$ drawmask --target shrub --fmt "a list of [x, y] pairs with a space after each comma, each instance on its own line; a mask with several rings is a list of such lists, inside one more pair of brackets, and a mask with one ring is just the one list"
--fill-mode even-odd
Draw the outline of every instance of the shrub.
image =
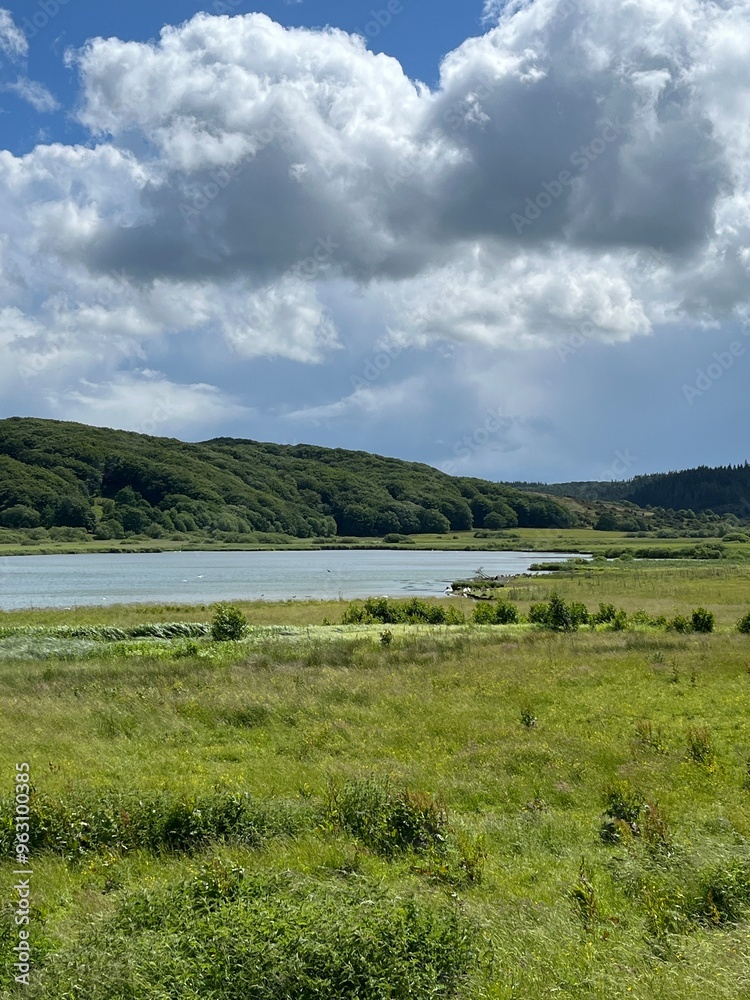
[[692, 612], [691, 621], [692, 631], [699, 633], [709, 633], [713, 632], [715, 623], [715, 617], [713, 613], [703, 608], [697, 608]]
[[495, 607], [496, 621], [499, 624], [514, 624], [519, 622], [519, 613], [517, 607], [511, 603], [504, 600], [498, 600]]
[[448, 625], [460, 625], [466, 623], [466, 616], [460, 608], [453, 606], [449, 606], [445, 614], [445, 623]]
[[219, 602], [216, 606], [211, 625], [211, 636], [216, 641], [237, 641], [243, 638], [248, 628], [247, 620], [243, 613], [234, 605]]
[[[31, 832], [30, 849], [32, 853], [49, 852], [73, 859], [89, 852], [140, 849], [157, 853], [196, 851], [215, 841], [225, 841], [256, 846], [269, 836], [299, 832], [307, 815], [306, 811], [276, 800], [267, 803], [244, 794], [216, 792], [191, 800], [166, 793], [137, 796], [99, 790], [95, 792], [55, 797], [35, 794], [31, 797], [29, 821]], [[0, 804], [0, 853], [6, 857], [12, 849], [13, 804], [5, 798]]]
[[750, 634], [750, 612], [741, 618], [737, 624], [737, 631], [743, 634]]
[[691, 759], [697, 763], [705, 765], [711, 765], [715, 758], [711, 733], [707, 727], [704, 726], [700, 727], [689, 727], [687, 734], [687, 740], [688, 754]]
[[544, 626], [548, 626], [549, 609], [549, 605], [542, 602], [540, 603], [532, 604], [529, 610], [528, 616], [528, 620], [530, 623]]
[[582, 602], [571, 602], [569, 606], [569, 610], [572, 622], [574, 627], [577, 628], [580, 626], [589, 624], [590, 616], [587, 607]]
[[616, 842], [628, 836], [640, 836], [639, 818], [645, 804], [642, 794], [628, 783], [623, 781], [610, 786], [604, 792], [605, 811], [600, 829], [600, 836], [602, 840], [609, 842]]
[[250, 873], [226, 862], [213, 861], [181, 883], [133, 892], [123, 898], [110, 917], [92, 921], [73, 943], [66, 944], [40, 972], [43, 995], [50, 1000], [126, 1000], [133, 997], [210, 997], [220, 1000], [271, 1000], [291, 996], [303, 1000], [382, 1000], [446, 1000], [455, 994], [474, 960], [474, 933], [456, 903], [420, 892], [390, 891], [371, 880], [318, 879], [289, 873], [270, 875]]
[[[342, 624], [397, 624], [401, 623], [434, 625], [447, 623], [456, 624], [466, 620], [457, 609], [446, 609], [438, 604], [431, 604], [417, 597], [404, 601], [395, 601], [383, 596], [379, 598], [369, 598], [364, 602], [354, 602], [347, 608], [342, 618]], [[448, 623], [448, 615], [453, 610], [452, 621]]]
[[431, 796], [394, 788], [390, 783], [373, 779], [349, 781], [341, 789], [333, 788], [329, 791], [328, 814], [331, 824], [352, 834], [377, 853], [388, 855], [398, 851], [409, 849], [423, 851], [445, 842], [447, 831], [447, 812]]
[[613, 621], [617, 613], [614, 605], [608, 604], [600, 603], [598, 611], [595, 614], [592, 619], [595, 624], [604, 624]]
[[693, 914], [697, 919], [716, 925], [739, 921], [745, 916], [750, 905], [750, 863], [736, 860], [724, 865], [714, 865], [700, 872], [697, 896], [693, 904]]
[[408, 535], [397, 533], [388, 533], [383, 537], [383, 542], [387, 544], [415, 544], [413, 539]]
[[520, 715], [521, 724], [528, 728], [535, 728], [538, 720], [530, 706], [527, 705], [522, 707]]
[[684, 616], [680, 614], [677, 614], [668, 622], [666, 627], [668, 631], [673, 631], [682, 634], [688, 634], [692, 629], [691, 622]]

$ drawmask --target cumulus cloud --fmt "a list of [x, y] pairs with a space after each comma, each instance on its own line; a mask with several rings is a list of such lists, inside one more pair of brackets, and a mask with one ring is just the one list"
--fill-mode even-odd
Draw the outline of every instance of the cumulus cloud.
[[[1, 306], [71, 352], [59, 361], [72, 378], [93, 378], [78, 356], [99, 357], [97, 345], [112, 340], [115, 358], [145, 358], [151, 347], [186, 331], [224, 344], [240, 360], [275, 358], [316, 365], [344, 347], [350, 334], [328, 302], [348, 296], [355, 314], [385, 316], [382, 334], [403, 347], [446, 341], [512, 351], [553, 345], [585, 326], [588, 338], [611, 344], [653, 334], [676, 322], [710, 327], [750, 306], [750, 129], [746, 111], [750, 87], [750, 0], [636, 0], [624, 5], [602, 0], [518, 0], [485, 4], [488, 30], [445, 56], [436, 90], [409, 80], [397, 60], [368, 52], [364, 40], [335, 29], [285, 29], [261, 13], [231, 17], [202, 14], [147, 43], [97, 38], [67, 58], [81, 76], [80, 120], [93, 137], [88, 147], [39, 146], [22, 158], [0, 153]], [[365, 411], [372, 391], [362, 390], [328, 410], [298, 409], [312, 420]], [[23, 54], [12, 20], [0, 13], [0, 47]], [[116, 363], [101, 361], [97, 384], [116, 385]], [[80, 394], [55, 398], [95, 410], [97, 396]], [[54, 98], [28, 86], [26, 97], [42, 111]], [[21, 352], [34, 338], [18, 334], [6, 350]]]

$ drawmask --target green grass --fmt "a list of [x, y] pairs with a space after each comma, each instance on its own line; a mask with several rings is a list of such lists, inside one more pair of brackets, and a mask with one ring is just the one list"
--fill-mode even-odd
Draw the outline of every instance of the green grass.
[[[382, 626], [321, 627], [323, 616], [340, 622], [347, 602], [241, 605], [251, 622], [282, 625], [238, 643], [149, 638], [91, 642], [84, 655], [61, 658], [67, 638], [50, 636], [45, 660], [10, 652], [1, 664], [0, 840], [7, 848], [14, 763], [29, 760], [35, 790], [33, 860], [34, 984], [15, 988], [4, 963], [1, 995], [66, 1000], [297, 998], [476, 998], [480, 1000], [620, 1000], [735, 1000], [748, 994], [750, 946], [750, 638], [732, 629], [750, 603], [749, 568], [722, 562], [710, 565], [619, 564], [505, 587], [525, 610], [553, 589], [594, 609], [601, 600], [659, 615], [702, 605], [717, 613], [717, 633], [681, 635], [654, 630], [558, 634], [516, 626], [477, 629], [392, 625], [390, 646], [379, 643]], [[209, 621], [211, 609], [166, 607], [2, 615], [0, 627]], [[0, 944], [7, 955], [16, 939], [11, 910], [14, 862], [3, 861]]]
[[[519, 528], [495, 532], [488, 538], [477, 538], [474, 531], [412, 535], [412, 544], [386, 544], [381, 537], [313, 539], [300, 539], [289, 536], [279, 536], [265, 543], [253, 539], [246, 543], [218, 541], [208, 536], [185, 535], [175, 540], [134, 536], [121, 541], [103, 541], [91, 540], [70, 542], [46, 540], [40, 542], [28, 539], [22, 543], [4, 541], [0, 530], [0, 555], [18, 555], [190, 551], [257, 551], [294, 550], [309, 551], [323, 548], [366, 549], [465, 551], [501, 551], [505, 550], [596, 553], [601, 553], [610, 548], [626, 549], [653, 548], [674, 551], [712, 541], [705, 538], [660, 539], [650, 535], [644, 538], [630, 537], [622, 532], [603, 532], [588, 528]], [[727, 552], [736, 558], [745, 558], [748, 546], [737, 543], [726, 543]]]

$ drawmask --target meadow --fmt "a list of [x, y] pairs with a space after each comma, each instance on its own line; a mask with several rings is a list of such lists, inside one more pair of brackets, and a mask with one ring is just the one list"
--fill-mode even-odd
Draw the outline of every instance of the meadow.
[[[455, 531], [398, 536], [410, 540], [406, 542], [386, 542], [388, 536], [311, 538], [301, 539], [287, 535], [266, 533], [228, 538], [226, 534], [183, 534], [155, 539], [144, 535], [134, 535], [125, 539], [104, 541], [90, 538], [71, 540], [46, 538], [39, 540], [33, 531], [24, 533], [0, 528], [0, 556], [146, 552], [187, 551], [255, 551], [337, 549], [397, 549], [464, 551], [485, 551], [520, 550], [603, 554], [609, 550], [632, 551], [645, 547], [671, 553], [708, 542], [706, 536], [668, 538], [645, 536], [619, 531], [601, 531], [585, 527], [567, 528], [518, 528], [494, 531]], [[722, 544], [730, 557], [739, 560], [750, 555], [746, 536], [741, 531], [736, 534], [746, 539], [743, 544], [711, 535], [708, 540]]]
[[[59, 626], [130, 627], [211, 620], [210, 604], [0, 613], [1, 783], [1, 996], [77, 1000], [293, 998], [460, 998], [530, 1000], [553, 997], [730, 1000], [750, 995], [750, 636], [736, 632], [736, 621], [750, 610], [750, 565], [722, 560], [712, 563], [619, 562], [512, 583], [502, 592], [524, 613], [555, 590], [566, 600], [667, 616], [703, 605], [717, 617], [712, 634], [680, 634], [637, 624], [616, 632], [603, 626], [562, 633], [532, 626], [340, 626], [348, 601], [239, 605], [252, 629], [240, 642], [214, 642], [209, 635], [143, 636], [114, 641], [67, 638]], [[15, 765], [31, 765], [31, 985], [14, 983], [13, 947], [17, 944], [13, 804]], [[454, 598], [434, 603], [472, 611], [472, 602]]]

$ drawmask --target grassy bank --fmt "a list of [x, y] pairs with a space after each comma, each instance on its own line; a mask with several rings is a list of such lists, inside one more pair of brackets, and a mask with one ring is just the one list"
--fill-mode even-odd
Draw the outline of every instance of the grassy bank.
[[[98, 541], [93, 539], [72, 541], [29, 538], [17, 542], [18, 534], [0, 529], [0, 555], [18, 555], [195, 551], [300, 551], [346, 549], [390, 549], [395, 550], [488, 551], [519, 550], [602, 554], [612, 548], [634, 551], [644, 547], [676, 552], [683, 548], [705, 544], [713, 539], [692, 537], [678, 538], [633, 537], [621, 531], [599, 531], [589, 528], [521, 528], [505, 531], [470, 531], [412, 535], [408, 543], [387, 543], [380, 537], [361, 538], [345, 537], [300, 539], [282, 535], [262, 536], [265, 540], [250, 536], [248, 541], [228, 541], [207, 535], [202, 537], [188, 534], [171, 538], [156, 539], [144, 536], [135, 536], [119, 541]], [[735, 558], [742, 558], [750, 545], [731, 542], [726, 543], [727, 554]]]

